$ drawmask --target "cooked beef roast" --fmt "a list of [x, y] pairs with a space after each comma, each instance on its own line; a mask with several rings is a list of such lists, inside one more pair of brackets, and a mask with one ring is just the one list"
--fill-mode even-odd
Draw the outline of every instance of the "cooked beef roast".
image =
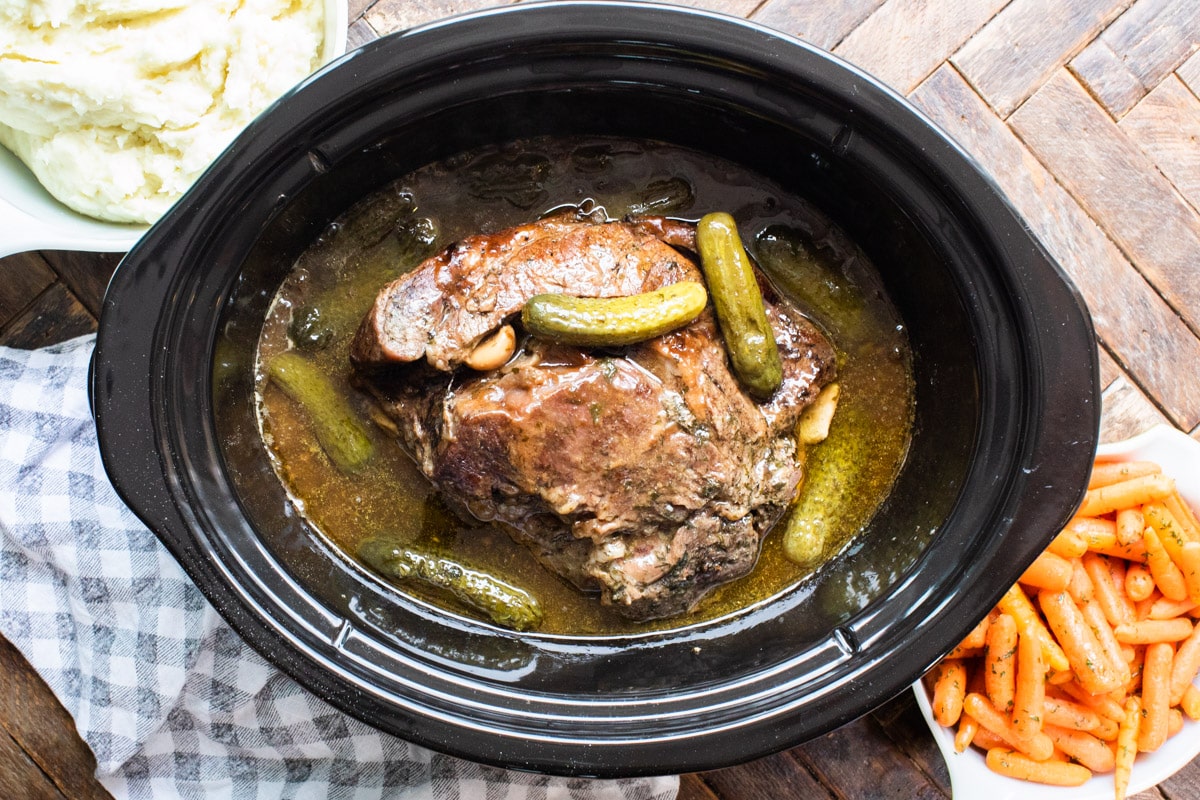
[[756, 561], [762, 535], [778, 520], [801, 483], [803, 458], [792, 431], [802, 411], [834, 374], [833, 347], [809, 321], [763, 286], [783, 363], [783, 385], [767, 403], [757, 403], [743, 391], [732, 371], [711, 309], [683, 329], [644, 343], [606, 352], [560, 346], [526, 338], [506, 366], [482, 374], [460, 366], [478, 342], [515, 316], [528, 297], [547, 290], [599, 297], [645, 292], [676, 281], [702, 279], [693, 258], [665, 242], [686, 248], [694, 242], [693, 227], [659, 218], [607, 223], [564, 215], [458, 243], [386, 287], [357, 334], [352, 354], [365, 384], [395, 423], [405, 446], [451, 505], [481, 520], [500, 522], [546, 566], [584, 590], [597, 590], [627, 618], [646, 620], [686, 612], [713, 587], [746, 574]]

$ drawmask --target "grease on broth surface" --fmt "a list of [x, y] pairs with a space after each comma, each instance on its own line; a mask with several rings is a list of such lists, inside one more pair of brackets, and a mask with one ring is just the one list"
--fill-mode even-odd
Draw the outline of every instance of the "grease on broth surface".
[[[911, 362], [905, 330], [864, 253], [812, 206], [762, 177], [732, 163], [671, 145], [626, 140], [548, 138], [467, 153], [415, 171], [355, 205], [306, 250], [278, 291], [261, 333], [256, 380], [260, 426], [277, 472], [311, 525], [344, 553], [355, 553], [362, 539], [382, 534], [437, 546], [476, 566], [516, 582], [537, 596], [546, 614], [541, 631], [562, 634], [615, 634], [674, 627], [719, 617], [764, 601], [797, 585], [863, 530], [887, 494], [906, 454], [911, 430], [913, 394]], [[765, 537], [759, 562], [751, 575], [716, 588], [690, 615], [644, 623], [627, 621], [550, 573], [497, 526], [464, 523], [447, 512], [366, 397], [352, 387], [348, 348], [356, 329], [381, 287], [460, 237], [528, 222], [557, 207], [602, 205], [611, 219], [630, 213], [653, 213], [693, 220], [713, 209], [733, 214], [749, 250], [782, 294], [825, 330], [837, 349], [841, 398], [827, 441], [809, 448], [805, 482], [790, 514]], [[262, 375], [261, 364], [293, 345], [287, 333], [300, 316], [312, 324], [298, 336], [323, 338], [308, 355], [366, 419], [376, 446], [376, 457], [354, 477], [341, 474], [321, 451], [298, 408]], [[782, 532], [789, 525], [821, 535], [824, 543], [817, 563], [798, 566], [783, 555]], [[452, 601], [406, 586], [402, 590], [464, 614]]]

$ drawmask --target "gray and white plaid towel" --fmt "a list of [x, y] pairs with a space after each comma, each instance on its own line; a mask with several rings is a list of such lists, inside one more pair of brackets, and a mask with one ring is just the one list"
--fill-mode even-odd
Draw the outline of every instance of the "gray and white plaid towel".
[[610, 800], [667, 800], [677, 794], [676, 778], [612, 781], [551, 778], [482, 766], [432, 752], [380, 732], [337, 711], [270, 666], [221, 619], [159, 541], [116, 496], [102, 467], [86, 396], [86, 372], [94, 338], [86, 337], [35, 352], [0, 348], [0, 630], [28, 658], [72, 715], [81, 734], [97, 755], [99, 780], [118, 798], [439, 798], [606, 798]]

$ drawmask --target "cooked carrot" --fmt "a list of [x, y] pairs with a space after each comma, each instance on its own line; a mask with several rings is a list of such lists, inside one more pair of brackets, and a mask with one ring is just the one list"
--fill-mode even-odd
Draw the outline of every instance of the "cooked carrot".
[[1191, 600], [1187, 599], [1175, 601], [1159, 597], [1149, 609], [1148, 619], [1157, 620], [1172, 619], [1186, 615], [1198, 605]]
[[1011, 718], [1014, 731], [1023, 740], [1028, 740], [1038, 733], [1042, 728], [1044, 717], [1045, 680], [1046, 668], [1040, 641], [1030, 632], [1019, 635], [1017, 677]]
[[1169, 496], [1175, 489], [1175, 480], [1160, 474], [1150, 474], [1117, 483], [1088, 490], [1081, 506], [1077, 513], [1085, 517], [1094, 517], [1124, 508], [1139, 506]]
[[1188, 591], [1182, 573], [1170, 557], [1153, 528], [1148, 525], [1143, 534], [1147, 555], [1147, 562], [1158, 589], [1165, 596], [1173, 600], [1182, 600], [1188, 597]]
[[1100, 717], [1096, 712], [1084, 706], [1066, 699], [1047, 694], [1044, 699], [1045, 711], [1045, 722], [1059, 727], [1090, 732], [1096, 730], [1100, 725]]
[[1087, 545], [1088, 550], [1097, 550], [1117, 546], [1116, 526], [1114, 520], [1080, 515], [1075, 517], [1068, 523], [1067, 528], [1074, 531], [1083, 537]]
[[1193, 720], [1200, 720], [1200, 690], [1193, 685], [1189, 684], [1184, 693], [1180, 706], [1184, 712]]
[[1147, 566], [1139, 563], [1130, 563], [1127, 569], [1125, 585], [1126, 595], [1135, 602], [1148, 598], [1155, 588], [1153, 578]]
[[1163, 642], [1178, 642], [1188, 638], [1192, 634], [1194, 626], [1190, 619], [1183, 618], [1163, 620], [1146, 619], [1124, 625], [1117, 626], [1113, 632], [1119, 642], [1136, 645]]
[[1156, 585], [1150, 596], [1142, 600], [1135, 603], [1135, 619], [1139, 621], [1150, 618], [1150, 614], [1154, 607], [1164, 597]]
[[1100, 716], [1100, 724], [1095, 730], [1090, 732], [1099, 739], [1109, 742], [1115, 742], [1119, 731], [1119, 722], [1106, 716]]
[[1113, 690], [1123, 683], [1121, 676], [1087, 624], [1077, 606], [1067, 593], [1042, 591], [1038, 595], [1039, 604], [1049, 627], [1054, 633], [1068, 659], [1079, 683], [1090, 693], [1099, 694]]
[[1120, 686], [1125, 686], [1129, 681], [1131, 676], [1127, 661], [1121, 650], [1121, 646], [1098, 601], [1095, 597], [1091, 597], [1082, 602], [1077, 604], [1084, 620], [1109, 659], [1118, 674]]
[[1040, 589], [1045, 589], [1056, 591], [1067, 589], [1072, 573], [1071, 562], [1051, 552], [1042, 552], [1019, 578], [1019, 582]]
[[1139, 698], [1135, 696], [1127, 700], [1124, 709], [1124, 717], [1120, 725], [1114, 757], [1114, 779], [1116, 800], [1125, 800], [1131, 775], [1132, 766], [1137, 752], [1137, 742], [1141, 712], [1141, 706]]
[[966, 660], [978, 657], [983, 654], [983, 647], [965, 647], [959, 644], [948, 653], [944, 658], [947, 659], [961, 659]]
[[986, 729], [1002, 739], [1007, 745], [1028, 755], [1035, 760], [1044, 761], [1052, 756], [1054, 747], [1053, 742], [1044, 734], [1039, 732], [1028, 739], [1021, 739], [1016, 733], [1008, 717], [998, 712], [984, 696], [977, 693], [969, 693], [964, 700], [963, 709], [977, 721], [981, 728]]
[[1130, 461], [1126, 462], [1098, 462], [1094, 465], [1087, 489], [1093, 489], [1118, 483], [1146, 475], [1161, 473], [1161, 467], [1154, 462], [1142, 461]]
[[993, 616], [990, 613], [982, 618], [960, 643], [960, 646], [967, 648], [981, 648], [985, 646], [987, 630]]
[[1196, 627], [1188, 637], [1179, 644], [1172, 663], [1171, 678], [1170, 705], [1175, 706], [1181, 703], [1184, 694], [1200, 670], [1200, 627]]
[[1185, 533], [1191, 541], [1200, 541], [1200, 523], [1190, 505], [1186, 503], [1176, 490], [1163, 501], [1183, 529]]
[[1143, 514], [1146, 525], [1153, 528], [1168, 551], [1174, 558], [1182, 546], [1191, 539], [1185, 535], [1181, 527], [1165, 504], [1160, 502], [1153, 502], [1143, 505]]
[[1081, 559], [1073, 559], [1069, 562], [1072, 567], [1071, 578], [1066, 588], [1072, 599], [1079, 603], [1083, 603], [1094, 599], [1095, 593], [1092, 581], [1084, 567]]
[[1173, 737], [1181, 731], [1183, 727], [1183, 715], [1179, 708], [1170, 708], [1168, 714], [1167, 737]]
[[983, 675], [986, 695], [996, 708], [1006, 714], [1011, 711], [1015, 691], [1016, 677], [1016, 657], [1018, 638], [1016, 623], [1011, 615], [1002, 612], [989, 627], [982, 671]]
[[1045, 725], [1044, 730], [1056, 747], [1093, 772], [1111, 772], [1114, 766], [1114, 754], [1107, 744], [1089, 733], [1050, 725]]
[[1129, 544], [1140, 538], [1145, 525], [1144, 516], [1139, 508], [1126, 508], [1118, 511], [1116, 517], [1116, 532], [1118, 544]]
[[964, 752], [973, 742], [979, 729], [978, 722], [968, 714], [961, 714], [958, 723], [958, 727], [954, 739], [955, 751], [959, 753]]
[[1091, 579], [1096, 598], [1111, 626], [1115, 627], [1120, 624], [1132, 621], [1134, 617], [1134, 607], [1124, 592], [1123, 579], [1119, 590], [1113, 579], [1109, 564], [1111, 559], [1106, 556], [1088, 552], [1081, 559], [1084, 568]]
[[980, 726], [975, 733], [973, 740], [974, 745], [986, 751], [997, 747], [1008, 749], [1011, 747], [1006, 741], [986, 728]]
[[1012, 616], [1017, 625], [1018, 632], [1024, 629], [1035, 631], [1045, 650], [1046, 662], [1051, 669], [1058, 671], [1070, 670], [1071, 666], [1065, 654], [1043, 623], [1029, 598], [1018, 585], [1014, 584], [997, 603], [1002, 612]]
[[1002, 748], [993, 748], [987, 751], [986, 762], [989, 769], [1001, 775], [1050, 785], [1065, 786], [1078, 786], [1087, 782], [1091, 777], [1091, 772], [1084, 766], [1063, 761], [1036, 761], [1020, 753]]
[[1047, 547], [1048, 551], [1068, 560], [1080, 557], [1087, 551], [1087, 542], [1083, 536], [1068, 528], [1064, 528], [1050, 543]]
[[1126, 545], [1118, 542], [1111, 547], [1103, 548], [1093, 548], [1092, 552], [1111, 557], [1123, 559], [1127, 561], [1143, 564], [1147, 563], [1147, 552], [1143, 539], [1140, 537]]
[[1057, 687], [1073, 699], [1083, 705], [1097, 712], [1100, 716], [1119, 721], [1123, 713], [1122, 707], [1106, 694], [1091, 694], [1077, 682], [1071, 682]]
[[949, 727], [957, 723], [962, 710], [962, 705], [966, 692], [968, 677], [966, 665], [959, 659], [947, 659], [940, 664], [934, 683], [932, 708], [936, 720], [943, 726]]
[[1056, 685], [1070, 682], [1074, 680], [1074, 673], [1069, 670], [1061, 671], [1051, 672], [1047, 680], [1048, 685]]
[[1183, 575], [1189, 599], [1200, 605], [1200, 542], [1194, 542], [1189, 540], [1181, 547], [1177, 563]]
[[1137, 742], [1139, 752], [1154, 752], [1166, 741], [1170, 703], [1170, 677], [1174, 648], [1170, 643], [1158, 642], [1147, 645], [1142, 690], [1143, 717], [1140, 724]]
[[1126, 686], [1126, 693], [1131, 694], [1140, 691], [1142, 675], [1144, 670], [1145, 647], [1141, 646], [1134, 648], [1128, 645], [1122, 645], [1125, 647], [1129, 647], [1133, 650], [1132, 657], [1128, 662], [1131, 677]]

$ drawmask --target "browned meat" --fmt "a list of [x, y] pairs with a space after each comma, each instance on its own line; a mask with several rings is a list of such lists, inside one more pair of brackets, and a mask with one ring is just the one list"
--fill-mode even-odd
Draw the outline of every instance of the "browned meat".
[[[548, 567], [584, 590], [596, 590], [630, 619], [651, 619], [687, 611], [714, 586], [746, 574], [756, 561], [761, 537], [781, 516], [801, 480], [803, 459], [792, 432], [800, 413], [833, 374], [835, 357], [828, 341], [792, 307], [773, 301], [767, 309], [784, 362], [784, 383], [768, 403], [755, 403], [735, 381], [710, 310], [685, 328], [652, 341], [611, 352], [588, 352], [530, 340], [505, 367], [486, 373], [418, 368], [369, 373], [364, 379], [398, 425], [403, 442], [448, 501], [481, 520], [501, 522]], [[517, 312], [525, 299], [513, 286], [559, 289], [582, 294], [627, 294], [700, 275], [691, 259], [653, 237], [654, 225], [553, 220], [497, 234], [495, 247], [483, 236], [468, 241], [474, 257], [452, 285], [470, 288], [468, 295], [440, 298], [425, 304], [438, 313], [417, 318], [433, 366], [458, 364], [476, 341]], [[359, 354], [394, 352], [393, 341], [414, 342], [394, 316], [384, 327], [392, 337], [386, 346], [367, 347], [379, 334], [380, 310], [407, 303], [449, 263], [467, 263], [445, 253], [385, 289], [359, 334]], [[488, 301], [489, 312], [466, 312], [475, 288], [484, 285], [497, 302]], [[511, 244], [520, 235], [537, 242], [536, 259]], [[669, 228], [672, 241], [687, 241], [687, 232]], [[586, 289], [562, 277], [565, 273], [584, 277]], [[445, 320], [471, 331], [446, 330]], [[489, 275], [485, 285], [472, 271]]]

